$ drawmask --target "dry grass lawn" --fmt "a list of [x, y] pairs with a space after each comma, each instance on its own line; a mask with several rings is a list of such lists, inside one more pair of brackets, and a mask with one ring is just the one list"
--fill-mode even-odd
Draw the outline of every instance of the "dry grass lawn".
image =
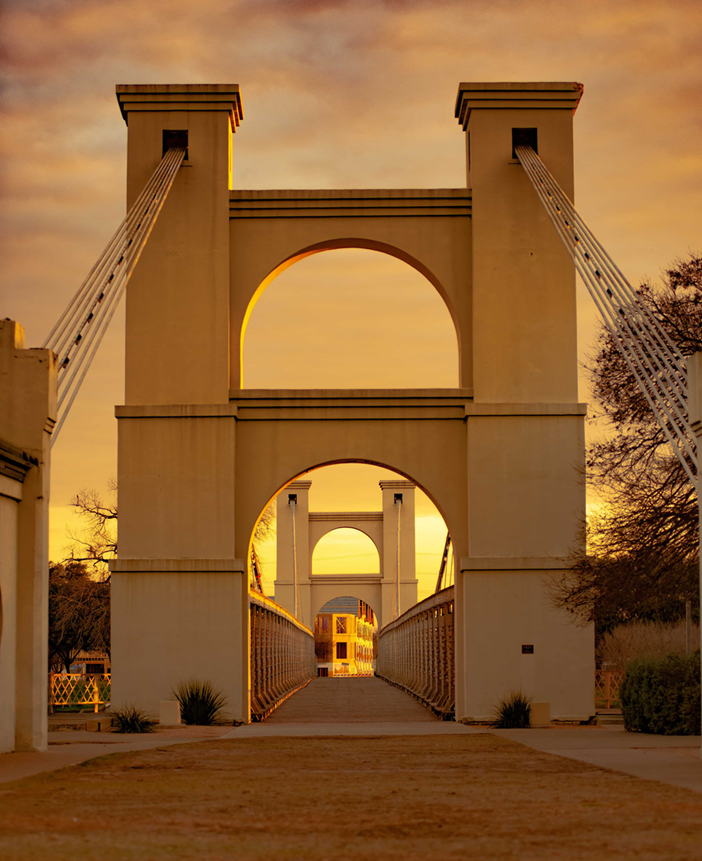
[[120, 859], [158, 861], [162, 859], [237, 859], [241, 861], [333, 861], [413, 861], [417, 859], [560, 859], [654, 859], [699, 860], [702, 855], [702, 795], [538, 752], [492, 735], [459, 736], [288, 738], [217, 740], [134, 753], [118, 753], [63, 770], [0, 786], [0, 858], [10, 861]]

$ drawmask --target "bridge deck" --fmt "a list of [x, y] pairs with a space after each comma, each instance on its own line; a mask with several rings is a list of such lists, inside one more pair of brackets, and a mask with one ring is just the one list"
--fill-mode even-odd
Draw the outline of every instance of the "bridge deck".
[[375, 677], [345, 678], [317, 678], [286, 701], [267, 719], [265, 723], [305, 723], [422, 722], [431, 722], [439, 720], [411, 696]]

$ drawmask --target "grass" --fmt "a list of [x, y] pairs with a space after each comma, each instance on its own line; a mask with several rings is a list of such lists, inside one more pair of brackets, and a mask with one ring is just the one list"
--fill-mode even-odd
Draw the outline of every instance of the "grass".
[[141, 861], [237, 859], [241, 861], [320, 861], [361, 857], [366, 861], [414, 861], [439, 858], [446, 861], [544, 861], [619, 861], [623, 859], [697, 861], [702, 833], [702, 794], [599, 769], [581, 762], [542, 753], [492, 734], [454, 736], [282, 738], [219, 740], [110, 755], [83, 764], [0, 787], [0, 856], [17, 861], [104, 861], [105, 856]]

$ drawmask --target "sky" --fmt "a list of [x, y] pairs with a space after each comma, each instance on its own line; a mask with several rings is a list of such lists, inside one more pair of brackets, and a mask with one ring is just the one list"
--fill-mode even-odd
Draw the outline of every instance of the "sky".
[[[464, 138], [452, 112], [459, 81], [580, 81], [586, 89], [575, 117], [576, 202], [580, 211], [633, 284], [646, 277], [655, 280], [676, 257], [701, 249], [702, 179], [702, 5], [696, 0], [561, 0], [198, 0], [4, 0], [1, 25], [4, 58], [0, 142], [3, 162], [1, 228], [0, 314], [25, 325], [28, 346], [39, 346], [124, 214], [126, 131], [114, 95], [115, 83], [239, 83], [245, 118], [234, 139], [233, 178], [237, 188], [330, 188], [459, 187], [465, 184]], [[332, 251], [296, 264], [275, 280], [254, 311], [245, 343], [245, 385], [292, 384], [325, 373], [339, 387], [355, 385], [353, 374], [370, 374], [376, 386], [415, 385], [420, 372], [449, 385], [454, 368], [444, 309], [413, 271], [376, 253]], [[56, 558], [65, 546], [70, 497], [83, 487], [107, 493], [108, 479], [116, 474], [116, 426], [112, 408], [123, 400], [123, 315], [119, 312], [53, 453], [51, 551]], [[394, 323], [394, 335], [422, 349], [399, 370], [362, 307], [368, 285], [414, 295], [412, 308]], [[356, 303], [332, 313], [348, 324], [343, 332], [305, 312], [311, 300], [343, 293], [351, 279], [357, 284]], [[579, 353], [583, 359], [594, 343], [594, 311], [583, 289], [579, 291]], [[363, 337], [363, 367], [348, 361], [348, 352]], [[347, 496], [360, 481], [377, 493], [377, 481], [356, 476], [342, 493]], [[413, 384], [396, 381], [414, 368]]]

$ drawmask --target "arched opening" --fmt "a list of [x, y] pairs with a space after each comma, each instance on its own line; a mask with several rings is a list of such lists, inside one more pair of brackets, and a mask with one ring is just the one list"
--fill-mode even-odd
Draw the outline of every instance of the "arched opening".
[[377, 655], [378, 629], [375, 613], [367, 603], [355, 597], [345, 595], [330, 600], [321, 607], [315, 617], [314, 630], [318, 677], [361, 676], [374, 676]]
[[326, 533], [316, 544], [313, 550], [311, 571], [312, 575], [377, 574], [381, 571], [378, 547], [365, 532], [357, 528], [340, 527]]
[[459, 384], [459, 339], [449, 303], [438, 282], [415, 261], [402, 257], [395, 249], [375, 249], [359, 247], [325, 247], [306, 251], [280, 264], [260, 285], [248, 307], [241, 333], [242, 388], [261, 389], [456, 388]]
[[[279, 579], [278, 562], [279, 533], [277, 512], [279, 498], [289, 496], [295, 482], [301, 479], [310, 482], [308, 508], [311, 513], [329, 519], [333, 512], [362, 515], [371, 519], [363, 523], [363, 529], [333, 528], [307, 548], [311, 575], [357, 574], [374, 576], [378, 574], [377, 562], [381, 549], [369, 536], [373, 527], [379, 529], [380, 525], [372, 522], [373, 513], [380, 518], [382, 505], [379, 485], [381, 481], [412, 478], [386, 467], [365, 462], [352, 461], [322, 465], [292, 478], [272, 499], [259, 518], [251, 539], [252, 556], [257, 558], [258, 572], [251, 570], [251, 586], [255, 591], [260, 587], [264, 594], [280, 603], [281, 596], [276, 593], [276, 583]], [[447, 523], [435, 502], [421, 486], [415, 483], [414, 546], [418, 601], [434, 593], [444, 553], [448, 531]], [[452, 548], [449, 549], [442, 585], [446, 587], [454, 583], [454, 564]], [[366, 594], [358, 596], [372, 605], [370, 586], [365, 586]], [[311, 612], [316, 613], [316, 607], [311, 607]]]

